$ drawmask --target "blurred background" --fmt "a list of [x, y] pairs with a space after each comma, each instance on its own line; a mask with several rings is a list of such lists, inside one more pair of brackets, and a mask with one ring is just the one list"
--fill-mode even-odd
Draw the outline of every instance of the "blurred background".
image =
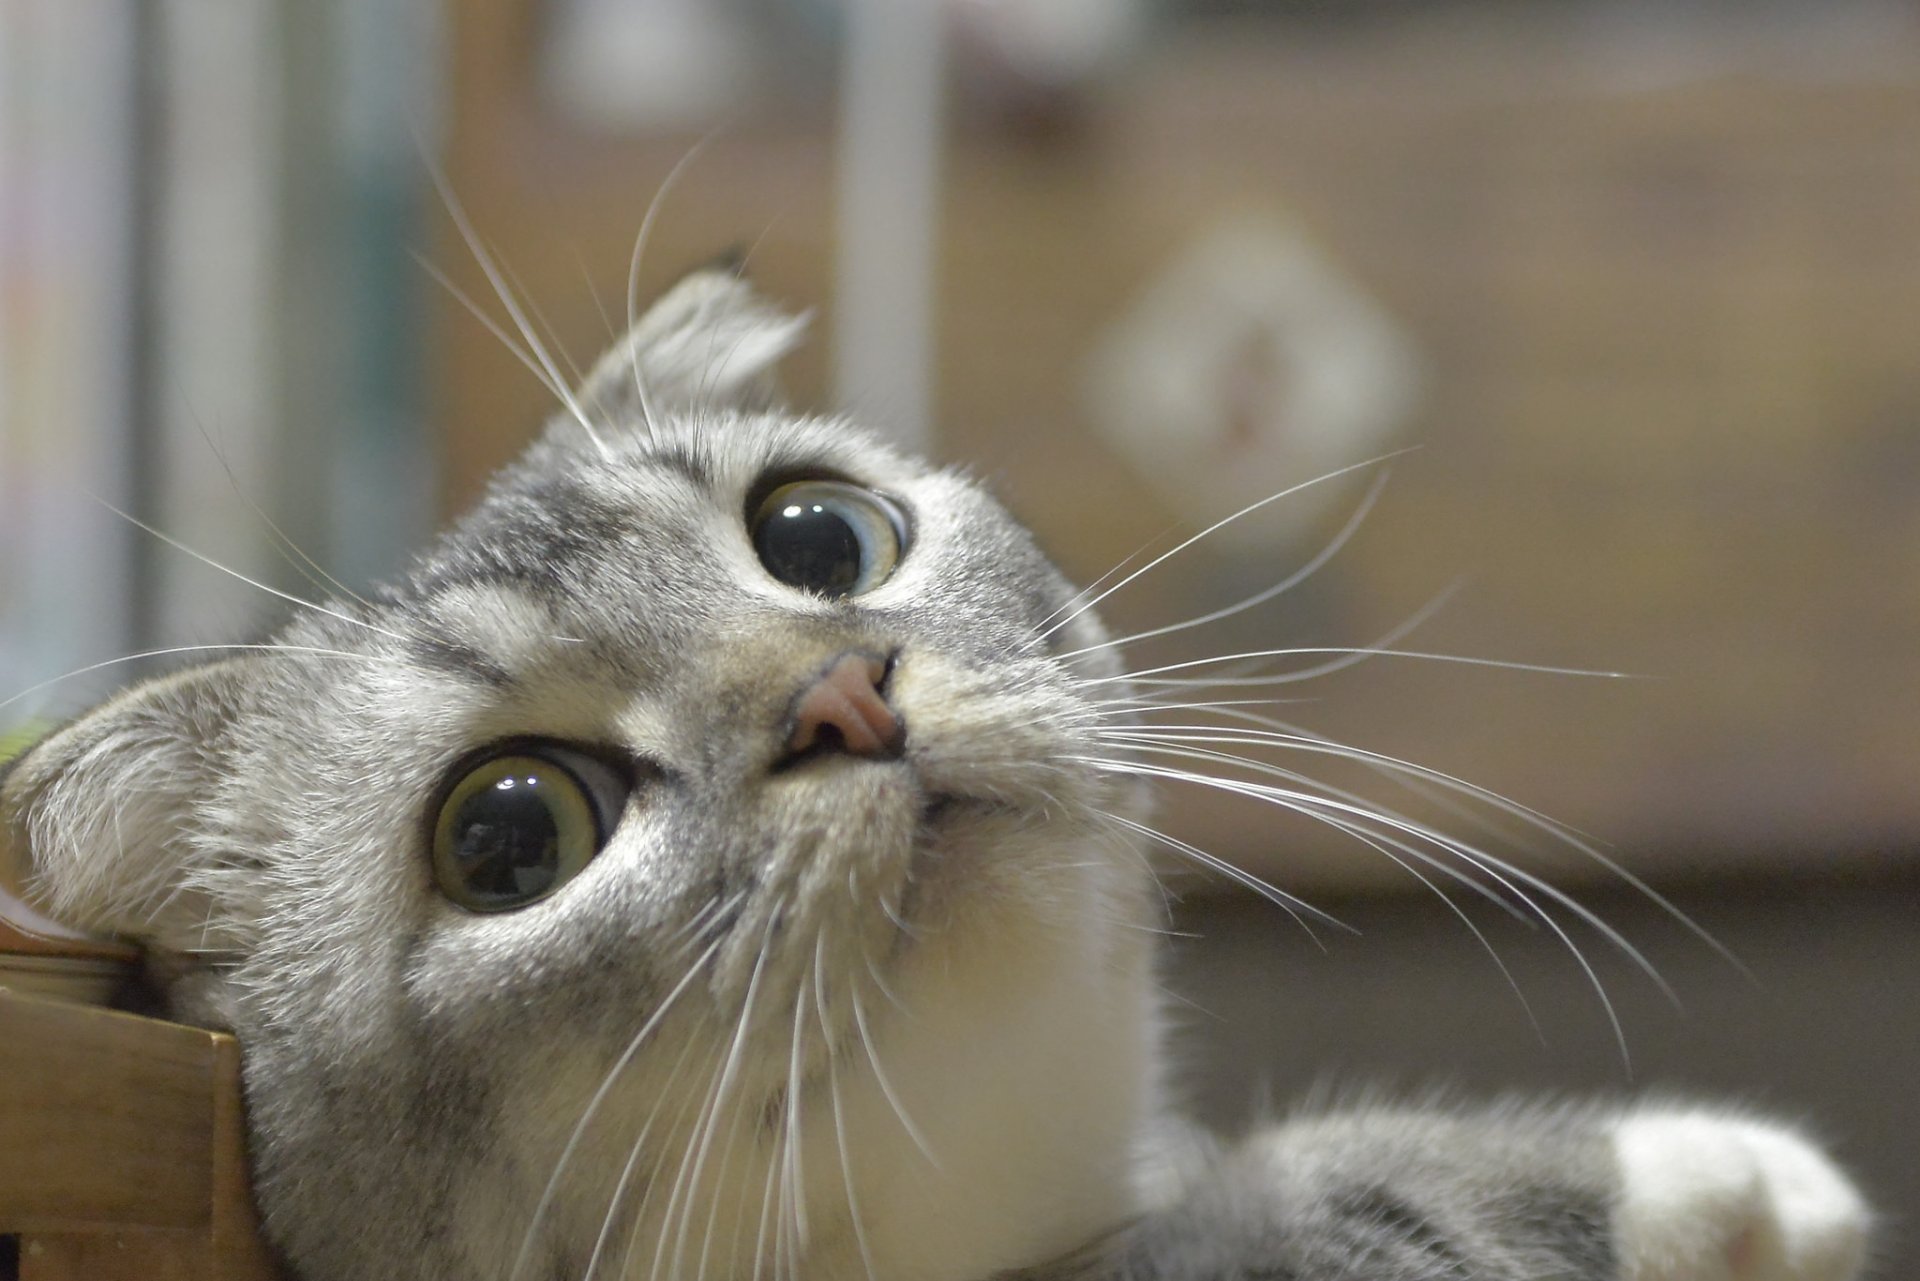
[[251, 637], [285, 608], [173, 543], [281, 590], [311, 592], [284, 541], [355, 586], [387, 574], [555, 409], [487, 268], [492, 263], [563, 380], [610, 341], [630, 303], [730, 247], [767, 291], [817, 313], [815, 340], [790, 369], [799, 404], [839, 408], [985, 476], [1082, 582], [1286, 487], [1406, 449], [1229, 526], [1101, 605], [1121, 633], [1204, 614], [1334, 556], [1272, 605], [1137, 647], [1138, 666], [1264, 649], [1371, 646], [1633, 675], [1615, 680], [1382, 656], [1284, 689], [1288, 722], [1481, 784], [1571, 826], [1726, 946], [1737, 966], [1593, 856], [1489, 808], [1400, 794], [1364, 769], [1329, 776], [1547, 876], [1643, 952], [1676, 1001], [1564, 903], [1530, 926], [1429, 871], [1447, 897], [1353, 837], [1258, 804], [1170, 786], [1162, 826], [1343, 920], [1309, 930], [1224, 876], [1182, 880], [1168, 985], [1188, 1097], [1223, 1126], [1317, 1088], [1358, 1083], [1710, 1093], [1804, 1116], [1860, 1169], [1890, 1220], [1885, 1278], [1920, 1274], [1920, 616], [1920, 6], [1888, 0], [569, 0], [7, 0], [0, 17], [0, 691], [0, 729], [66, 713], [138, 670], [120, 656]]

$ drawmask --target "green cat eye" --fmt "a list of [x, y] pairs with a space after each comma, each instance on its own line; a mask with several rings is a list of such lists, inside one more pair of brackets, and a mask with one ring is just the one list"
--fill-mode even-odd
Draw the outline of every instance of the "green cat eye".
[[891, 500], [855, 485], [837, 480], [813, 479], [780, 485], [760, 501], [750, 519], [749, 530], [758, 559], [773, 577], [786, 584], [831, 597], [857, 596], [886, 582], [900, 561], [906, 539], [906, 517]]
[[517, 744], [466, 768], [446, 793], [435, 819], [432, 858], [437, 885], [452, 902], [475, 912], [499, 912], [526, 906], [551, 894], [583, 870], [606, 843], [631, 785], [610, 765], [576, 749], [544, 744]]

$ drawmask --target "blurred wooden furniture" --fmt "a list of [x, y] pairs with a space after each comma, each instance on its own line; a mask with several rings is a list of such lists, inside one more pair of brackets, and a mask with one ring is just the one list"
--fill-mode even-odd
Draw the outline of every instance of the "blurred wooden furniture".
[[[1659, 880], [1823, 866], [1892, 871], [1920, 833], [1920, 683], [1911, 678], [1920, 635], [1920, 371], [1920, 249], [1920, 42], [1901, 32], [1845, 46], [1771, 24], [1768, 7], [1725, 7], [1725, 29], [1686, 27], [1662, 42], [1662, 6], [1454, 6], [1426, 21], [1419, 6], [1355, 6], [1351, 25], [1274, 20], [1171, 26], [1076, 133], [1028, 139], [958, 122], [943, 221], [939, 453], [978, 466], [1072, 577], [1091, 581], [1176, 518], [1096, 430], [1079, 396], [1088, 351], [1176, 254], [1226, 214], [1249, 212], [1295, 224], [1415, 338], [1428, 377], [1408, 440], [1419, 442], [1357, 538], [1301, 592], [1137, 658], [1143, 664], [1261, 647], [1368, 644], [1466, 575], [1471, 589], [1413, 638], [1413, 649], [1637, 673], [1658, 679], [1612, 683], [1386, 662], [1316, 686], [1300, 717], [1317, 731], [1471, 779], [1617, 843], [1624, 863]], [[702, 134], [621, 134], [566, 118], [533, 74], [541, 8], [530, 0], [448, 7], [447, 172], [475, 225], [549, 320], [559, 347], [583, 362], [610, 340], [636, 231], [666, 175]], [[730, 242], [753, 245], [751, 273], [776, 298], [823, 306], [820, 331], [790, 373], [797, 403], [817, 404], [830, 329], [832, 114], [806, 107], [740, 112], [680, 177], [653, 226], [639, 296]], [[436, 344], [447, 502], [462, 504], [553, 408], [552, 397], [450, 297]], [[1168, 830], [1302, 891], [1413, 883], [1389, 862], [1325, 832], [1200, 794], [1169, 798]], [[1277, 581], [1313, 549], [1236, 559], [1205, 545], [1101, 607], [1123, 632], [1201, 613]], [[490, 297], [473, 257], [449, 234], [433, 258], [470, 297]], [[1872, 55], [1850, 73], [1840, 47]], [[1554, 867], [1561, 884], [1591, 869]]]
[[[0, 1236], [18, 1237], [19, 1281], [273, 1281], [279, 1275], [256, 1231], [245, 1160], [239, 1048], [228, 1035], [0, 988]], [[0, 951], [23, 942], [0, 937]], [[31, 953], [47, 960], [44, 945]]]

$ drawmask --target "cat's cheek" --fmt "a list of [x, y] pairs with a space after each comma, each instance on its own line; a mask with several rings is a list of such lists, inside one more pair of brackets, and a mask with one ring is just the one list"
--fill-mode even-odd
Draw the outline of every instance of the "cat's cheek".
[[1621, 1178], [1621, 1196], [1614, 1220], [1623, 1281], [1852, 1281], [1864, 1260], [1871, 1215], [1861, 1195], [1817, 1147], [1786, 1129], [1737, 1117], [1690, 1111], [1632, 1113], [1616, 1124], [1613, 1140]]

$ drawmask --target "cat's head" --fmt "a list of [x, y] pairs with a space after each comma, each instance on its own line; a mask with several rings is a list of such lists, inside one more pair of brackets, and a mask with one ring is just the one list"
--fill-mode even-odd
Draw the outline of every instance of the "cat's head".
[[544, 436], [391, 588], [303, 611], [268, 644], [132, 688], [42, 742], [5, 777], [0, 808], [33, 902], [61, 922], [144, 944], [179, 1016], [230, 1026], [242, 1037], [259, 1189], [271, 1232], [315, 1281], [356, 1274], [528, 1278], [581, 1274], [596, 1247], [632, 1271], [750, 1273], [756, 1260], [807, 1258], [811, 1276], [873, 1261], [882, 1275], [962, 1275], [1016, 1263], [1099, 1228], [1124, 1200], [1125, 1152], [1153, 1078], [1146, 877], [1133, 830], [1140, 799], [1098, 763], [1101, 725], [1124, 713], [1124, 691], [1095, 620], [1021, 527], [969, 477], [906, 457], [852, 426], [780, 409], [771, 374], [802, 328], [723, 271], [684, 280], [600, 363]]

